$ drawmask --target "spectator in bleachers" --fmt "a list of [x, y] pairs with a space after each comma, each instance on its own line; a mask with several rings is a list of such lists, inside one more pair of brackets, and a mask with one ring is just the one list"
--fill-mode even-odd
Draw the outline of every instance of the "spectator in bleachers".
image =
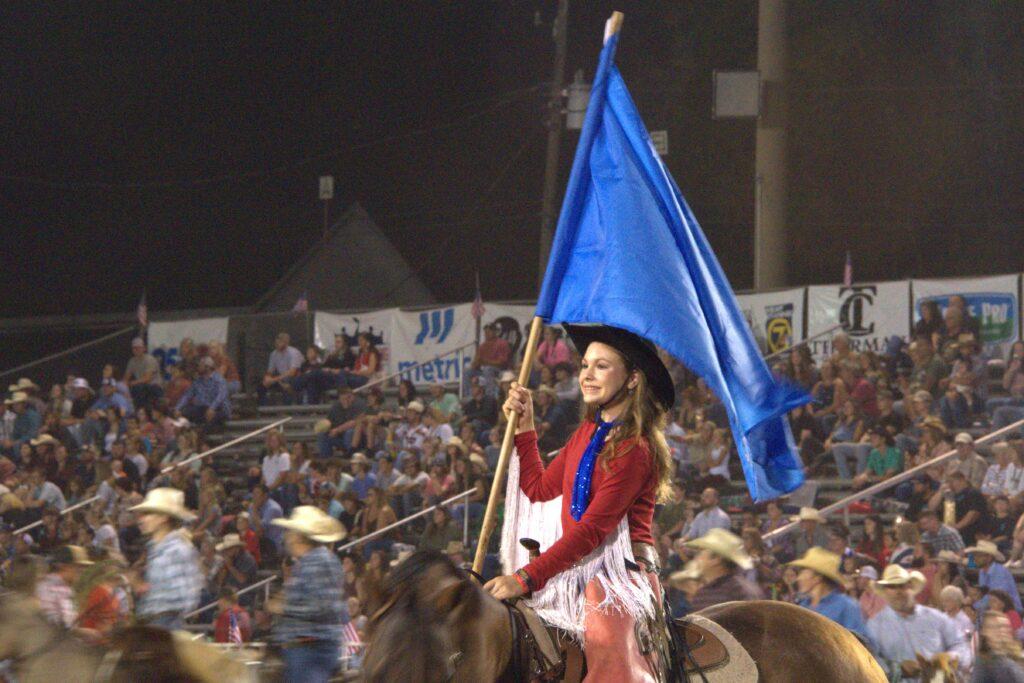
[[223, 343], [218, 341], [211, 341], [208, 346], [209, 350], [209, 357], [213, 359], [215, 363], [215, 370], [225, 381], [229, 395], [233, 395], [241, 392], [241, 378], [236, 365], [226, 351]]
[[163, 396], [163, 379], [160, 369], [159, 361], [152, 355], [147, 352], [145, 341], [141, 337], [137, 337], [132, 340], [131, 347], [132, 356], [127, 363], [122, 381], [129, 389], [133, 401], [136, 407], [149, 407]]
[[348, 337], [343, 333], [335, 333], [334, 338], [334, 346], [324, 359], [322, 371], [333, 378], [333, 383], [335, 387], [347, 386], [346, 373], [351, 372], [355, 364], [356, 358], [350, 347]]
[[[358, 535], [362, 537], [374, 532], [379, 531], [397, 522], [397, 515], [389, 503], [389, 499], [383, 487], [375, 486], [369, 489], [366, 498], [366, 503], [361, 520], [361, 527]], [[391, 547], [397, 538], [397, 532], [388, 532], [363, 543], [362, 547], [364, 556], [368, 561], [374, 551], [390, 552]]]
[[[941, 522], [938, 513], [931, 509], [927, 509], [922, 511], [918, 519], [918, 525], [922, 531], [921, 540], [932, 545], [935, 551], [949, 550], [961, 555], [965, 547], [963, 539], [958, 530]], [[896, 555], [894, 551], [893, 562], [896, 562]]]
[[945, 363], [936, 353], [931, 341], [926, 339], [917, 339], [909, 346], [909, 353], [914, 362], [910, 375], [904, 380], [910, 385], [915, 385], [928, 392], [935, 398], [939, 395], [941, 379], [947, 376], [948, 372]]
[[374, 344], [370, 332], [360, 332], [357, 337], [358, 346], [354, 363], [351, 372], [345, 370], [342, 374], [348, 387], [355, 389], [365, 385], [381, 371], [381, 354]]
[[344, 387], [339, 390], [338, 399], [328, 413], [327, 419], [330, 423], [330, 429], [318, 436], [318, 452], [321, 458], [329, 458], [333, 456], [335, 449], [341, 449], [346, 452], [352, 448], [352, 441], [358, 420], [365, 410], [365, 404], [361, 398], [356, 396], [350, 387]]
[[869, 558], [877, 566], [881, 567], [887, 564], [891, 550], [887, 545], [884, 536], [884, 530], [881, 519], [878, 515], [870, 515], [864, 519], [863, 533], [860, 541], [856, 547], [856, 552]]
[[549, 385], [541, 385], [536, 391], [536, 409], [535, 420], [538, 439], [538, 448], [544, 453], [560, 448], [565, 443], [578, 420], [566, 414], [562, 407], [559, 403], [555, 389]]
[[543, 330], [542, 339], [538, 347], [534, 363], [534, 369], [538, 371], [543, 367], [548, 367], [552, 372], [558, 365], [572, 362], [568, 346], [562, 338], [562, 330], [557, 326], [545, 326]]
[[695, 559], [700, 572], [703, 584], [693, 597], [690, 605], [695, 612], [718, 604], [735, 600], [751, 600], [764, 598], [760, 588], [743, 577], [740, 571], [752, 569], [752, 561], [744, 549], [742, 541], [728, 530], [721, 528], [713, 528], [706, 534], [698, 538], [686, 541], [684, 546], [698, 551]]
[[926, 338], [930, 340], [936, 340], [941, 333], [944, 327], [942, 314], [936, 301], [932, 300], [923, 302], [920, 307], [921, 318], [913, 325], [913, 338]]
[[379, 454], [376, 466], [376, 477], [377, 487], [386, 492], [393, 486], [399, 477], [399, 473], [395, 471], [393, 458], [388, 453]]
[[474, 378], [479, 378], [487, 391], [498, 398], [497, 385], [501, 373], [510, 367], [512, 356], [511, 348], [506, 340], [498, 335], [498, 328], [493, 322], [483, 326], [484, 340], [478, 345], [469, 369], [465, 373], [464, 380], [468, 385]]
[[[472, 425], [475, 431], [479, 434], [493, 427], [497, 419], [497, 403], [492, 395], [487, 393], [478, 378], [474, 378], [471, 382], [471, 397], [462, 405], [462, 414], [465, 422]], [[579, 385], [574, 380], [574, 385]]]
[[255, 582], [257, 577], [257, 563], [255, 559], [245, 548], [245, 544], [237, 533], [229, 533], [224, 536], [222, 541], [216, 545], [216, 550], [221, 559], [217, 573], [214, 579], [219, 588], [218, 593], [226, 589], [237, 591]]
[[1005, 441], [1000, 441], [992, 446], [994, 462], [988, 466], [980, 487], [983, 494], [990, 496], [1013, 496], [1017, 495], [1022, 472], [1018, 460], [1016, 450]]
[[430, 440], [437, 444], [445, 444], [455, 435], [451, 424], [445, 418], [444, 414], [438, 409], [431, 406], [424, 411], [422, 418], [424, 427], [428, 430], [426, 440]]
[[987, 503], [982, 493], [972, 486], [964, 474], [958, 470], [953, 470], [946, 478], [945, 484], [933, 496], [929, 506], [934, 510], [939, 510], [945, 501], [952, 500], [953, 504], [955, 520], [951, 526], [958, 531], [965, 545], [972, 545], [978, 532], [987, 526], [990, 515]]
[[372, 464], [365, 454], [360, 452], [353, 455], [351, 462], [353, 473], [353, 481], [351, 487], [351, 491], [355, 494], [359, 501], [365, 501], [369, 490], [377, 485], [375, 474], [372, 471]]
[[386, 412], [384, 406], [384, 396], [379, 387], [374, 387], [366, 394], [366, 402], [361, 414], [358, 418], [352, 440], [351, 448], [356, 451], [364, 444], [369, 450], [376, 450], [382, 441], [382, 435], [386, 427]]
[[700, 497], [700, 505], [701, 509], [683, 532], [680, 540], [689, 541], [706, 536], [713, 528], [728, 530], [731, 526], [730, 516], [719, 506], [719, 495], [716, 489], [709, 487], [703, 490]]
[[823, 527], [828, 522], [816, 509], [809, 507], [801, 507], [798, 515], [791, 518], [791, 521], [799, 522], [800, 530], [794, 541], [794, 552], [797, 557], [803, 556], [811, 547], [825, 547], [828, 539], [826, 531]]
[[426, 405], [427, 411], [433, 411], [436, 417], [440, 422], [451, 423], [455, 422], [461, 415], [461, 407], [457, 396], [453, 393], [447, 391], [445, 385], [439, 381], [431, 384], [429, 390], [431, 397], [431, 401]]
[[[844, 384], [848, 389], [850, 398], [864, 415], [869, 418], [874, 418], [878, 416], [878, 408], [876, 400], [876, 389], [873, 383], [864, 377], [864, 370], [858, 363], [849, 362], [842, 365], [840, 369], [840, 376]], [[868, 358], [866, 355], [861, 358]]]
[[947, 476], [955, 471], [959, 471], [965, 476], [972, 487], [980, 487], [984, 480], [988, 467], [988, 462], [974, 450], [974, 438], [968, 432], [962, 432], [956, 435], [954, 442], [957, 456], [947, 461], [946, 470]]
[[403, 462], [402, 473], [394, 482], [388, 492], [400, 502], [400, 509], [397, 511], [400, 517], [406, 517], [419, 511], [423, 508], [423, 504], [425, 497], [425, 488], [430, 480], [430, 476], [422, 470], [418, 458], [410, 457]]
[[229, 643], [234, 642], [230, 634], [231, 629], [236, 628], [238, 637], [242, 642], [249, 642], [252, 637], [252, 627], [250, 615], [247, 610], [239, 605], [237, 594], [229, 588], [225, 588], [220, 593], [218, 601], [218, 613], [214, 625], [214, 642], [221, 643]]
[[267, 539], [269, 545], [261, 541], [260, 553], [266, 563], [270, 561], [272, 557], [277, 557], [283, 549], [283, 533], [281, 528], [272, 524], [274, 520], [283, 517], [283, 512], [279, 504], [270, 497], [268, 488], [262, 484], [257, 484], [252, 491], [250, 504], [248, 508], [249, 520], [254, 531], [260, 539]]
[[1024, 408], [1024, 341], [1017, 341], [1012, 344], [1006, 360], [1006, 364], [1001, 383], [1003, 389], [1007, 392], [1007, 396], [990, 398], [986, 401], [985, 410], [992, 415], [992, 422], [994, 427], [1006, 426], [1020, 418], [1015, 415], [1024, 415], [1024, 410], [1001, 413], [1000, 409], [1005, 407], [1012, 408]]
[[419, 455], [425, 441], [429, 436], [430, 429], [421, 422], [426, 408], [421, 401], [415, 400], [409, 403], [405, 411], [405, 418], [395, 426], [394, 437], [394, 443], [399, 450], [410, 452], [415, 455]]
[[1001, 551], [1008, 554], [1012, 548], [1012, 542], [1015, 523], [1015, 519], [1011, 514], [1011, 508], [1009, 498], [1004, 495], [999, 495], [992, 498], [992, 513], [987, 517], [984, 526], [978, 531], [977, 536], [995, 543]]
[[865, 622], [873, 617], [887, 605], [884, 599], [872, 589], [871, 584], [878, 579], [877, 569], [871, 565], [865, 565], [859, 569], [854, 578], [854, 591], [857, 597], [862, 616]]
[[324, 372], [322, 368], [323, 361], [320, 349], [316, 345], [312, 344], [307, 347], [303, 361], [295, 375], [287, 380], [298, 401], [304, 405], [321, 403], [324, 392], [336, 385], [336, 378]]
[[973, 558], [974, 564], [979, 568], [978, 585], [989, 589], [990, 595], [993, 590], [1003, 591], [1009, 598], [1008, 607], [1012, 607], [1019, 613], [1024, 611], [1016, 581], [1004, 564], [1005, 558], [994, 543], [982, 539], [974, 546], [966, 548], [965, 552]]
[[21, 391], [13, 393], [11, 397], [5, 400], [5, 404], [15, 415], [10, 436], [1, 445], [5, 454], [19, 458], [19, 452], [22, 445], [28, 443], [37, 436], [42, 422], [41, 417], [35, 407], [29, 403], [29, 396]]
[[972, 683], [1024, 683], [1024, 668], [1021, 664], [1021, 645], [1016, 639], [1011, 625], [1006, 615], [993, 611], [989, 611], [982, 614], [978, 656], [975, 664]]
[[[824, 445], [825, 449], [830, 452], [835, 463], [840, 480], [849, 480], [864, 469], [870, 450], [870, 445], [861, 442], [866, 426], [865, 417], [854, 400], [849, 399], [844, 402], [841, 413]], [[855, 461], [855, 469], [851, 473], [848, 461], [852, 457]]]
[[278, 391], [282, 393], [285, 404], [292, 402], [294, 393], [288, 381], [297, 375], [303, 361], [303, 355], [299, 350], [290, 344], [290, 334], [281, 331], [275, 338], [274, 350], [270, 354], [266, 372], [261, 382], [257, 387], [258, 398], [261, 405], [267, 405], [269, 392]]
[[42, 614], [52, 623], [62, 628], [79, 630], [82, 635], [79, 625], [79, 611], [74, 599], [74, 588], [84, 568], [93, 564], [88, 558], [86, 551], [82, 547], [66, 545], [57, 549], [51, 562], [53, 569], [37, 585], [35, 593]]
[[867, 457], [864, 470], [853, 479], [853, 489], [858, 490], [885, 480], [903, 471], [904, 465], [902, 452], [896, 447], [895, 440], [892, 434], [883, 427], [877, 425], [868, 429], [866, 437], [870, 451]]

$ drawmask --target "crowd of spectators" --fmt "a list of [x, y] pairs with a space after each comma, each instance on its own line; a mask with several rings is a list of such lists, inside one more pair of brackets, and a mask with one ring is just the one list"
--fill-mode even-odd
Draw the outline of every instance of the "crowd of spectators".
[[[182, 363], [163, 370], [137, 338], [123, 374], [110, 364], [103, 369], [98, 393], [75, 372], [45, 393], [27, 377], [12, 385], [0, 417], [0, 560], [6, 568], [18, 555], [57, 553], [66, 560], [66, 546], [80, 546], [105, 569], [78, 580], [80, 606], [99, 585], [122, 598], [121, 618], [127, 618], [133, 597], [130, 582], [118, 579], [145, 561], [143, 537], [129, 508], [156, 486], [180, 489], [196, 518], [189, 528], [205, 577], [200, 604], [218, 603], [201, 617], [222, 641], [236, 623], [245, 639], [262, 637], [269, 625], [259, 592], [237, 592], [260, 579], [288, 570], [279, 527], [270, 524], [301, 505], [314, 505], [343, 523], [348, 532], [343, 553], [346, 639], [358, 641], [367, 615], [382, 606], [384, 580], [391, 566], [416, 548], [438, 549], [462, 565], [471, 555], [499, 453], [504, 417], [498, 409], [523, 357], [488, 325], [464, 380], [462, 401], [454, 387], [368, 384], [381, 375], [381, 357], [370, 334], [360, 335], [355, 349], [339, 334], [330, 350], [294, 348], [287, 334], [278, 335], [257, 393], [262, 403], [329, 404], [312, 425], [312, 438], [273, 430], [266, 435], [260, 463], [234, 477], [211, 461], [195, 461], [164, 471], [207, 449], [207, 438], [232, 416], [231, 395], [240, 389], [237, 370], [220, 345], [181, 344]], [[1012, 569], [1024, 562], [1024, 445], [1016, 432], [993, 444], [975, 445], [976, 436], [1024, 417], [1024, 343], [1014, 344], [1008, 358], [988, 358], [978, 342], [976, 323], [953, 302], [943, 316], [933, 311], [910, 340], [893, 340], [883, 353], [857, 352], [843, 334], [835, 336], [828, 356], [816, 362], [802, 345], [771, 366], [777, 377], [802, 385], [814, 400], [791, 414], [793, 433], [810, 479], [832, 479], [844, 494], [881, 482], [955, 449], [957, 455], [849, 508], [849, 525], [783, 499], [755, 507], [746, 494], [724, 406], [699, 378], [666, 356], [679, 394], [666, 433], [678, 469], [671, 499], [658, 505], [655, 522], [666, 586], [677, 615], [725, 600], [759, 597], [797, 602], [835, 618], [862, 637], [879, 659], [911, 679], [920, 671], [878, 636], [889, 619], [911, 619], [922, 634], [914, 649], [925, 658], [948, 651], [965, 670], [985, 671], [987, 658], [1014, 656], [1023, 637], [1021, 601]], [[579, 422], [578, 354], [555, 328], [547, 328], [531, 373], [541, 452], [559, 449]], [[799, 530], [762, 538], [795, 519]], [[67, 515], [60, 511], [93, 496], [99, 499]], [[859, 622], [852, 618], [849, 603], [828, 597], [834, 593], [854, 601]], [[24, 534], [11, 530], [38, 521], [42, 523]], [[410, 524], [391, 525], [433, 507]], [[498, 570], [492, 551], [485, 574]], [[438, 504], [468, 490], [467, 495], [446, 505]]]

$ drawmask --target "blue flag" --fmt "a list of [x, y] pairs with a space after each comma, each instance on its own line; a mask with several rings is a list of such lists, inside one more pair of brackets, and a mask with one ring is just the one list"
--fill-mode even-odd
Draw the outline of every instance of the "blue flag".
[[811, 399], [801, 388], [777, 382], [764, 362], [728, 282], [696, 220], [652, 144], [613, 59], [618, 38], [615, 33], [602, 50], [536, 313], [549, 322], [602, 323], [632, 331], [661, 346], [702, 377], [725, 405], [751, 495], [758, 501], [776, 498], [801, 486], [804, 473], [785, 414]]

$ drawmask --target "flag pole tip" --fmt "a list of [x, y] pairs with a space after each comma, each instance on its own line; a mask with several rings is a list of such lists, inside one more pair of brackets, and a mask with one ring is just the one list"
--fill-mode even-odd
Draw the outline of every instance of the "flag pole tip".
[[606, 43], [609, 38], [619, 32], [621, 28], [624, 16], [622, 12], [614, 11], [606, 23], [604, 40]]

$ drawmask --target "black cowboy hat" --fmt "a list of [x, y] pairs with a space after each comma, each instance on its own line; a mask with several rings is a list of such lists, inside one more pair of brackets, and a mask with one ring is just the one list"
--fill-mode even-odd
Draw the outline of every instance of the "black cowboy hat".
[[638, 335], [620, 328], [604, 325], [578, 324], [562, 324], [564, 328], [579, 352], [584, 353], [591, 342], [600, 342], [617, 350], [634, 367], [643, 373], [655, 397], [665, 410], [669, 410], [673, 407], [675, 399], [674, 383], [667, 369], [659, 357], [654, 344]]

